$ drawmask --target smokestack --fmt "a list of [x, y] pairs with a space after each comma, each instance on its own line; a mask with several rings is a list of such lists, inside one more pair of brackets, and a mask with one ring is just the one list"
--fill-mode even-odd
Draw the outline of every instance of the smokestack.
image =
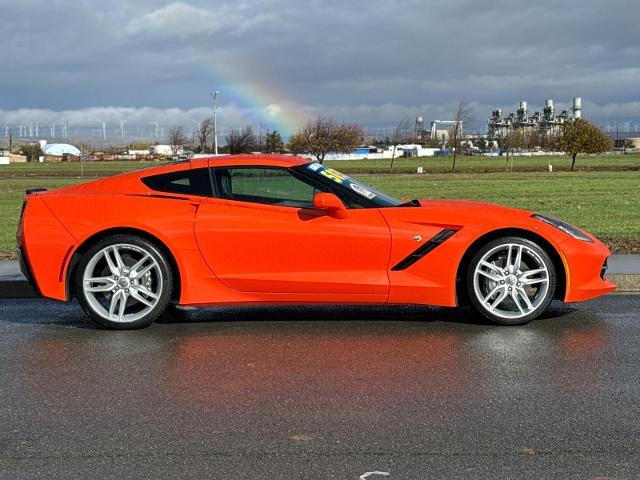
[[581, 112], [582, 108], [581, 101], [581, 97], [574, 97], [573, 102], [573, 109], [572, 107], [574, 119], [578, 119], [581, 118]]
[[526, 101], [520, 101], [518, 112], [517, 112], [519, 116], [523, 119], [526, 119], [527, 117], [527, 106], [528, 106]]

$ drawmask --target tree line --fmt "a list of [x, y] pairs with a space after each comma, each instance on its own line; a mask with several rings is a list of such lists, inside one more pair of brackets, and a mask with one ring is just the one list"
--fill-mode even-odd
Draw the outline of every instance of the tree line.
[[[224, 136], [224, 145], [218, 149], [220, 153], [236, 154], [256, 152], [275, 153], [289, 151], [295, 154], [309, 153], [313, 155], [318, 162], [322, 163], [329, 152], [351, 152], [365, 141], [365, 136], [361, 127], [351, 123], [339, 123], [330, 118], [320, 117], [309, 122], [290, 137], [286, 146], [281, 135], [277, 130], [257, 134], [250, 124], [240, 129], [233, 129]], [[213, 119], [206, 119], [200, 123], [190, 142], [183, 126], [174, 127], [170, 130], [168, 140], [175, 156], [181, 147], [191, 144], [196, 153], [213, 153]]]
[[[340, 123], [329, 117], [319, 117], [306, 124], [291, 136], [286, 146], [278, 130], [257, 133], [248, 125], [240, 129], [232, 129], [224, 138], [224, 144], [218, 151], [222, 153], [235, 154], [256, 152], [277, 153], [288, 151], [295, 154], [312, 154], [319, 163], [323, 163], [328, 153], [345, 153], [352, 152], [366, 141], [362, 127], [352, 123]], [[498, 146], [506, 155], [507, 166], [515, 151], [528, 150], [537, 147], [547, 150], [566, 152], [572, 158], [571, 171], [575, 170], [577, 155], [601, 153], [612, 149], [614, 143], [600, 128], [584, 119], [576, 119], [566, 123], [557, 134], [549, 135], [539, 132], [526, 132], [515, 130], [497, 139]], [[454, 122], [448, 131], [445, 146], [451, 149], [452, 164], [451, 171], [455, 173], [457, 156], [460, 154], [464, 140], [463, 126], [473, 120], [473, 113], [468, 102], [463, 100], [458, 104], [454, 117]], [[383, 143], [393, 146], [394, 150], [391, 157], [389, 171], [392, 172], [396, 151], [396, 145], [406, 143], [419, 143], [427, 147], [439, 148], [442, 144], [438, 139], [428, 138], [418, 138], [408, 118], [400, 121], [390, 136]], [[208, 118], [200, 123], [191, 140], [191, 144], [197, 153], [211, 153], [213, 149], [212, 140], [214, 133], [213, 119]], [[173, 127], [169, 133], [169, 142], [176, 154], [179, 147], [190, 144], [183, 127]], [[480, 150], [486, 150], [487, 141], [482, 138], [477, 141]]]

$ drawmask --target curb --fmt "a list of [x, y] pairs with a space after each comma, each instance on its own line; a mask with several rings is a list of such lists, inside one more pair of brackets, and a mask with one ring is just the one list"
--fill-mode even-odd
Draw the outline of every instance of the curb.
[[618, 289], [613, 293], [629, 293], [640, 292], [640, 275], [622, 274], [615, 275], [608, 275], [605, 277], [618, 286]]
[[23, 275], [8, 275], [6, 276], [0, 276], [0, 299], [7, 298], [7, 299], [14, 298], [36, 298], [39, 296]]
[[[6, 275], [0, 277], [0, 299], [38, 298], [39, 296], [32, 286], [28, 283], [23, 275]], [[612, 293], [640, 293], [640, 275], [624, 274], [619, 274], [615, 275], [607, 275], [606, 278], [618, 286], [618, 289]]]

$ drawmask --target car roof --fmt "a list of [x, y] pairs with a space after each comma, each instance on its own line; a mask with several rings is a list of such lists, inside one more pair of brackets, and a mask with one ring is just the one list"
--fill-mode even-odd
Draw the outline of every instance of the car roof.
[[[72, 193], [111, 193], [124, 192], [128, 193], [145, 192], [149, 189], [139, 181], [147, 177], [198, 168], [216, 167], [251, 166], [267, 166], [289, 168], [309, 163], [310, 159], [292, 156], [273, 154], [243, 154], [239, 155], [230, 155], [206, 157], [185, 161], [171, 162], [135, 171], [124, 173], [110, 177], [98, 179], [90, 182], [64, 187], [55, 191], [59, 194]], [[48, 193], [52, 195], [53, 191]]]
[[277, 154], [241, 154], [235, 155], [214, 156], [195, 159], [191, 160], [191, 168], [196, 168], [208, 166], [214, 167], [237, 166], [272, 166], [288, 168], [306, 164], [310, 162], [310, 159], [293, 156]]

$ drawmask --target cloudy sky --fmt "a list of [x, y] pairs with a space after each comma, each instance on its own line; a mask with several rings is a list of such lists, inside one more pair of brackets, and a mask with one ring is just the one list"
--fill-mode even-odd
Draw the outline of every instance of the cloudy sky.
[[148, 125], [152, 122], [190, 125], [211, 114], [209, 91], [220, 90], [220, 123], [228, 127], [261, 122], [273, 128], [287, 129], [319, 113], [372, 126], [396, 125], [400, 119], [421, 114], [428, 120], [450, 116], [460, 98], [472, 102], [478, 124], [483, 125], [495, 105], [511, 112], [518, 100], [526, 98], [533, 109], [541, 107], [546, 97], [553, 97], [559, 107], [567, 107], [573, 95], [583, 96], [584, 115], [604, 124], [621, 119], [640, 123], [640, 7], [638, 0], [487, 0], [365, 0], [271, 0], [163, 1], [141, 0], [0, 0], [2, 63], [0, 79], [0, 133], [4, 125], [38, 121], [44, 124], [66, 121], [75, 124], [117, 124], [119, 117], [129, 125]]

